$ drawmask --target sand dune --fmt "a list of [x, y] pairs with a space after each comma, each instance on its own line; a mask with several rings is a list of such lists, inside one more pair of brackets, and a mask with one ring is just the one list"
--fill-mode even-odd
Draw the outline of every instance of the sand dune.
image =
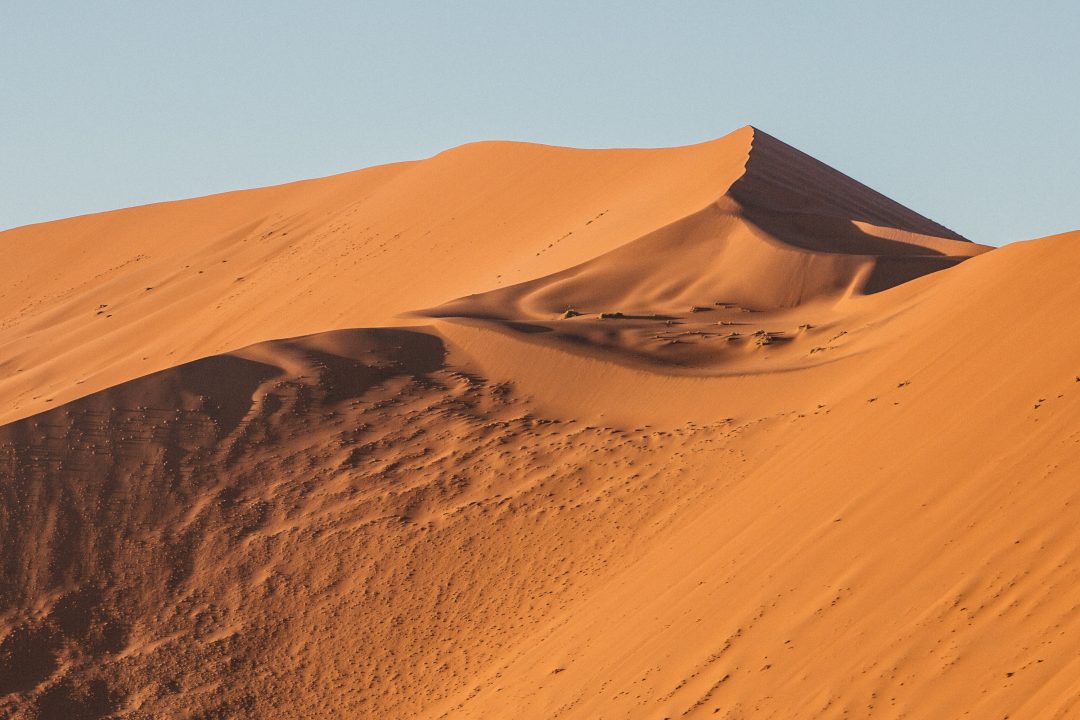
[[624, 356], [675, 369], [718, 365], [727, 371], [758, 366], [760, 355], [747, 356], [746, 349], [767, 342], [774, 354], [791, 340], [801, 340], [787, 348], [796, 365], [805, 365], [813, 338], [801, 331], [837, 319], [836, 303], [854, 296], [878, 292], [926, 274], [953, 266], [990, 248], [972, 243], [765, 134], [753, 129], [735, 134], [751, 140], [741, 175], [709, 206], [586, 262], [537, 279], [462, 298], [422, 313], [431, 317], [494, 320], [509, 329], [565, 341], [566, 347], [624, 351]]
[[1070, 718], [1080, 711], [1076, 556], [1080, 543], [1080, 349], [1074, 341], [1080, 232], [992, 249], [972, 243], [751, 127], [709, 143], [678, 149], [585, 151], [510, 143], [471, 144], [434, 157], [325, 179], [66, 220], [7, 231], [0, 336], [0, 716], [19, 718], [281, 717], [568, 718]]

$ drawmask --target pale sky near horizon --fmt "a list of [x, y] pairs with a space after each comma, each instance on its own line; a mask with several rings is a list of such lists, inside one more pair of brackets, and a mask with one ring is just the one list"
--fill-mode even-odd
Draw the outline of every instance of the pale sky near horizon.
[[44, 1], [2, 3], [0, 13], [0, 229], [90, 212], [332, 174], [381, 163], [423, 157], [474, 139], [511, 139], [581, 147], [668, 146], [699, 142], [751, 123], [975, 241], [997, 244], [1080, 228], [1080, 2], [883, 2], [455, 2], [250, 1], [165, 3]]

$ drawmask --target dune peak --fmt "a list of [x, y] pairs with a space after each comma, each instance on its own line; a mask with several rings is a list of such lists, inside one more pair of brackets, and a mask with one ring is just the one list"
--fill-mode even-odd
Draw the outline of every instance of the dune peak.
[[925, 217], [800, 150], [753, 126], [746, 126], [750, 135], [750, 146], [744, 175], [735, 182], [728, 192], [739, 201], [778, 212], [819, 214], [877, 225], [949, 240], [968, 241], [963, 236]]

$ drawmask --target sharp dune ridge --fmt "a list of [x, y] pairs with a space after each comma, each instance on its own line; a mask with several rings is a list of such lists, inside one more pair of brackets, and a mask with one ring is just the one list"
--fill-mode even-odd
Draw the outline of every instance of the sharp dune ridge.
[[19, 718], [933, 718], [950, 717], [1071, 718], [1080, 713], [1080, 552], [1080, 346], [1076, 344], [1080, 231], [993, 249], [973, 243], [749, 125], [710, 143], [662, 150], [584, 150], [505, 142], [468, 144], [429, 158], [298, 183], [73, 218], [0, 232], [7, 259], [0, 272], [0, 717]]
[[757, 128], [749, 126], [742, 131], [751, 133], [750, 147], [742, 176], [733, 183], [729, 191], [734, 198], [750, 205], [762, 205], [762, 211], [823, 214], [838, 218], [869, 223], [943, 239], [965, 241], [964, 237], [905, 207]]

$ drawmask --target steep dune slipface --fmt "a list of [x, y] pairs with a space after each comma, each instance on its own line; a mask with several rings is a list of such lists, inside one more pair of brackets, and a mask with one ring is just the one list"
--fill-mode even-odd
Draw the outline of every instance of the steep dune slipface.
[[[86, 263], [60, 275], [28, 264], [33, 292], [7, 295], [0, 386], [14, 420], [0, 427], [0, 715], [18, 718], [284, 717], [589, 718], [1071, 717], [1080, 701], [1076, 669], [1080, 443], [1080, 350], [1076, 343], [1078, 233], [986, 251], [749, 127], [712, 143], [664, 151], [577, 151], [500, 143], [463, 147], [429, 160], [289, 186], [83, 218], [6, 233], [22, 259], [36, 242], [54, 254], [74, 237], [86, 242]], [[151, 285], [149, 277], [188, 258], [193, 272]], [[411, 327], [351, 328], [409, 322], [392, 316], [425, 307], [429, 316]], [[121, 268], [116, 260], [141, 242], [154, 252]], [[103, 314], [82, 317], [86, 301], [108, 291]], [[569, 304], [586, 314], [558, 319]]]
[[[762, 131], [754, 129], [744, 173], [728, 189], [728, 195], [744, 206], [747, 215], [833, 219], [900, 231], [927, 238], [926, 242], [912, 241], [912, 245], [948, 247], [947, 241], [966, 242], [965, 238], [937, 223], [928, 219]], [[803, 247], [830, 252], [864, 251], [868, 249], [846, 244], [848, 239], [827, 236], [815, 237], [800, 237], [795, 226], [780, 231], [787, 242]], [[876, 254], [891, 254], [886, 243], [867, 248]], [[918, 252], [912, 248], [894, 248], [892, 254]], [[952, 246], [957, 254], [967, 254], [957, 246]]]

